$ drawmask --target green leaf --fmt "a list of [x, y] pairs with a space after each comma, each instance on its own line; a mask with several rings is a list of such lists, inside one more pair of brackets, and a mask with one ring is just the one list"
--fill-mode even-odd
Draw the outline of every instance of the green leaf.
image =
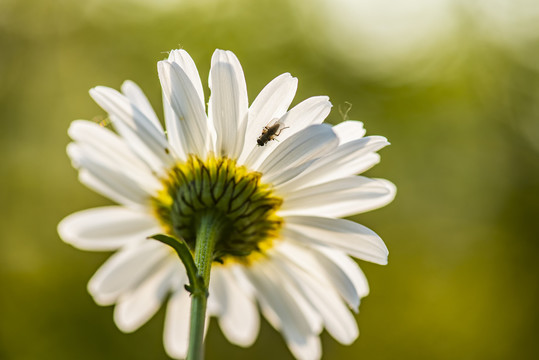
[[192, 294], [203, 294], [207, 297], [207, 291], [205, 287], [203, 278], [198, 275], [198, 271], [192, 253], [184, 241], [168, 235], [162, 234], [158, 234], [148, 237], [149, 238], [154, 239], [172, 247], [176, 252], [180, 258], [185, 267], [190, 284], [184, 288]]

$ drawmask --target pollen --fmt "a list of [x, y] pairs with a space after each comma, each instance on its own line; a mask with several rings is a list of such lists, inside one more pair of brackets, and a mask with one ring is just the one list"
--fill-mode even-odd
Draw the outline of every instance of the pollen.
[[168, 173], [168, 177], [162, 180], [164, 185], [163, 190], [153, 200], [153, 208], [159, 220], [169, 234], [182, 238], [193, 251], [196, 244], [196, 230], [202, 216], [210, 212], [222, 218], [225, 225], [214, 250], [214, 259], [221, 262], [234, 261], [248, 263], [264, 253], [278, 237], [279, 231], [282, 226], [282, 218], [275, 214], [282, 204], [282, 199], [274, 195], [271, 186], [260, 181], [261, 174], [237, 165], [236, 161], [225, 157], [217, 158], [211, 154], [205, 161], [191, 154], [186, 162], [176, 164]]

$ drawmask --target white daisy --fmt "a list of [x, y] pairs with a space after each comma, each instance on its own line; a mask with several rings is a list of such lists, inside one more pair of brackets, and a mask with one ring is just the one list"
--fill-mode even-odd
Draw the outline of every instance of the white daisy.
[[387, 264], [388, 249], [371, 229], [341, 218], [387, 205], [394, 197], [396, 189], [389, 181], [356, 176], [380, 161], [376, 151], [389, 144], [384, 137], [366, 136], [361, 122], [347, 121], [333, 127], [323, 123], [332, 106], [325, 96], [311, 97], [288, 110], [297, 89], [297, 79], [286, 72], [273, 80], [260, 92], [249, 108], [243, 71], [235, 55], [229, 51], [216, 50], [212, 58], [209, 82], [211, 93], [207, 115], [203, 88], [195, 63], [184, 50], [174, 50], [167, 59], [157, 64], [164, 97], [165, 131], [144, 94], [133, 82], [125, 81], [121, 93], [106, 87], [95, 87], [89, 94], [108, 114], [116, 133], [91, 121], [77, 120], [70, 125], [69, 134], [73, 141], [67, 150], [83, 184], [120, 204], [76, 212], [62, 220], [57, 229], [63, 240], [79, 249], [95, 251], [116, 251], [89, 281], [88, 290], [99, 305], [114, 305], [115, 324], [124, 332], [135, 331], [153, 316], [163, 303], [167, 303], [164, 337], [165, 348], [171, 357], [184, 358], [187, 352], [189, 324], [189, 293], [184, 289], [187, 279], [184, 268], [171, 248], [147, 237], [159, 233], [167, 233], [181, 238], [194, 249], [196, 227], [201, 215], [208, 211], [221, 216], [226, 226], [216, 246], [208, 298], [208, 316], [215, 316], [226, 338], [235, 345], [248, 346], [256, 340], [260, 321], [257, 306], [271, 325], [282, 333], [291, 352], [297, 359], [317, 359], [321, 357], [320, 334], [324, 327], [339, 343], [350, 344], [358, 337], [357, 324], [349, 308], [357, 312], [360, 300], [370, 292], [364, 274], [350, 256], [380, 264]]

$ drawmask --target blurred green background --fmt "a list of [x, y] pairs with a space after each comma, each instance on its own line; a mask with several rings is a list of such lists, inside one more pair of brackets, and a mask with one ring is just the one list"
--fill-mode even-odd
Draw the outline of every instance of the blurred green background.
[[[161, 93], [155, 65], [170, 49], [183, 47], [194, 57], [203, 79], [207, 79], [211, 54], [215, 48], [234, 50], [244, 67], [251, 101], [268, 81], [286, 71], [300, 78], [296, 103], [312, 95], [329, 95], [335, 107], [328, 122], [343, 121], [338, 108], [352, 102], [350, 118], [364, 121], [369, 134], [386, 135], [393, 145], [381, 151], [383, 161], [367, 175], [389, 179], [398, 185], [398, 196], [391, 206], [353, 218], [379, 232], [391, 251], [388, 267], [361, 263], [369, 279], [372, 293], [362, 302], [358, 319], [361, 335], [352, 346], [340, 346], [326, 332], [322, 336], [324, 359], [539, 359], [539, 262], [536, 257], [539, 247], [539, 2], [532, 0], [401, 0], [224, 1], [64, 0], [0, 0], [0, 196], [0, 359], [168, 359], [162, 347], [163, 310], [137, 333], [126, 335], [115, 328], [111, 308], [98, 307], [86, 291], [87, 280], [110, 254], [81, 252], [61, 242], [55, 230], [59, 220], [73, 211], [110, 203], [79, 184], [65, 152], [68, 124], [76, 118], [101, 119], [105, 113], [89, 98], [87, 90], [99, 84], [119, 88], [123, 80], [132, 79], [144, 89], [160, 115]], [[256, 345], [246, 350], [227, 343], [213, 320], [207, 339], [207, 359], [291, 359], [280, 335], [264, 322]]]

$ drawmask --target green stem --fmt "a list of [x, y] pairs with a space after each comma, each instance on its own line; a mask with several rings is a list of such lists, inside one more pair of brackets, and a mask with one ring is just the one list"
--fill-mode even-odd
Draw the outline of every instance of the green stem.
[[195, 256], [194, 260], [187, 244], [183, 241], [167, 235], [160, 234], [149, 237], [171, 246], [177, 252], [185, 267], [190, 283], [185, 289], [191, 293], [190, 335], [187, 360], [203, 360], [204, 356], [204, 349], [203, 344], [206, 313], [207, 297], [209, 296], [208, 289], [215, 245], [223, 228], [223, 218], [212, 213], [207, 213], [202, 216], [198, 225], [196, 239]]
[[197, 277], [204, 283], [204, 292], [192, 292], [190, 324], [190, 335], [188, 353], [188, 360], [202, 360], [204, 357], [204, 349], [203, 344], [206, 309], [211, 268], [215, 245], [221, 232], [223, 223], [221, 217], [211, 213], [208, 213], [201, 217], [196, 236], [195, 258], [195, 262], [197, 270]]

